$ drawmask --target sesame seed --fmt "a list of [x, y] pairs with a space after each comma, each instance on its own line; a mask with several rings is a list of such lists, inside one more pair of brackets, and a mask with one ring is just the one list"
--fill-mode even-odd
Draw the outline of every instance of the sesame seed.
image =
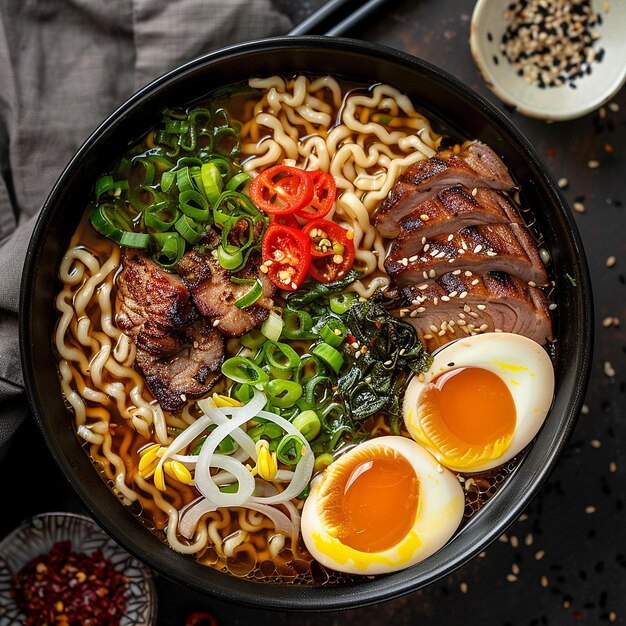
[[468, 294], [468, 292], [466, 291], [464, 291], [459, 294], [459, 298], [461, 299], [465, 298]]
[[566, 189], [567, 188], [569, 184], [569, 180], [567, 178], [563, 177], [558, 180], [558, 184], [559, 188], [564, 189]]
[[468, 591], [468, 586], [466, 582], [461, 582], [459, 586], [461, 593], [466, 594]]
[[540, 583], [541, 587], [546, 588], [549, 586], [549, 582], [547, 576], [543, 575], [542, 574], [540, 581]]
[[606, 260], [605, 264], [607, 268], [613, 267], [616, 263], [617, 261], [616, 257], [611, 255]]
[[419, 307], [417, 310], [418, 313], [423, 313], [425, 311], [425, 307]]
[[418, 287], [420, 290], [424, 290], [428, 288], [428, 284], [426, 283], [423, 284], [418, 286]]
[[437, 305], [439, 301], [438, 297], [434, 297], [433, 301], [433, 305], [436, 306], [437, 306]]
[[581, 414], [585, 415], [588, 414], [589, 414], [590, 410], [588, 406], [589, 405], [583, 404], [582, 408], [581, 409]]
[[261, 265], [260, 267], [260, 271], [263, 273], [268, 273], [268, 269], [266, 265]]
[[592, 505], [587, 505], [589, 506], [585, 507], [585, 513], [588, 514], [592, 514], [596, 512], [596, 507]]
[[425, 244], [423, 248], [423, 252], [427, 252], [429, 250], [430, 246], [430, 244]]
[[508, 574], [505, 579], [509, 582], [516, 582], [518, 579], [516, 575], [512, 574]]
[[556, 309], [557, 308], [557, 304], [555, 303], [551, 303], [550, 305], [549, 303], [548, 309], [551, 310], [551, 311]]
[[477, 194], [477, 190], [478, 192], [477, 188], [473, 188], [471, 193], [474, 198]]
[[518, 575], [520, 572], [520, 568], [518, 564], [517, 563], [513, 563], [511, 567], [511, 570], [513, 574]]
[[526, 546], [529, 546], [533, 544], [534, 538], [532, 534], [533, 533], [528, 533], [525, 538], [524, 542]]
[[484, 247], [480, 244], [479, 244], [475, 246], [473, 252], [474, 254], [478, 254], [483, 248]]
[[486, 305], [482, 304], [477, 304], [479, 305], [476, 305], [479, 310], [484, 311], [486, 309]]
[[612, 366], [612, 365], [609, 361], [605, 361], [603, 367], [604, 373], [607, 377], [614, 378], [616, 374], [615, 370]]
[[217, 327], [219, 325], [220, 321], [219, 319], [215, 319], [212, 323], [212, 324], [213, 327]]
[[620, 108], [618, 103], [614, 102], [612, 102], [608, 104], [608, 107], [611, 112], [615, 112], [619, 111]]
[[449, 293], [449, 297], [452, 298], [457, 296], [458, 292], [456, 290], [454, 291], [453, 291]]
[[430, 219], [428, 215], [426, 214], [421, 214], [420, 217], [421, 220], [424, 221], [428, 221]]
[[459, 269], [452, 271], [453, 276], [454, 275], [459, 275], [461, 272], [461, 270]]
[[609, 471], [612, 473], [616, 473], [617, 469], [617, 464], [613, 461], [612, 460], [609, 464]]
[[592, 439], [590, 442], [590, 444], [593, 448], [597, 449], [601, 447], [601, 443], [600, 441], [596, 439]]
[[574, 210], [579, 213], [585, 213], [586, 209], [585, 205], [581, 202], [574, 202], [573, 205]]
[[413, 262], [417, 260], [418, 259], [418, 255], [414, 255], [410, 257], [409, 258], [409, 262]]
[[599, 168], [600, 165], [599, 161], [595, 160], [596, 159], [592, 159], [588, 161], [587, 165], [589, 169], [595, 169]]
[[452, 240], [454, 237], [454, 235], [453, 234], [449, 234], [447, 238], [447, 240], [448, 242]]
[[539, 551], [535, 552], [534, 558], [537, 560], [541, 560], [545, 555], [545, 550], [537, 550]]
[[450, 297], [446, 295], [443, 295], [441, 298], [441, 300], [446, 302], [450, 301]]
[[423, 336], [425, 340], [428, 340], [433, 339], [433, 335], [431, 334], [426, 334]]

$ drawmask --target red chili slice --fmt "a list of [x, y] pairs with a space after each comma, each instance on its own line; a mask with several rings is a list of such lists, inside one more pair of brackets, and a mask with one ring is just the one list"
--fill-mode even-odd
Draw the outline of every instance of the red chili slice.
[[260, 209], [271, 215], [294, 213], [308, 205], [313, 197], [314, 188], [312, 179], [309, 173], [299, 168], [285, 165], [277, 165], [264, 170], [250, 182], [249, 191], [250, 198]]
[[313, 196], [309, 204], [295, 213], [299, 217], [308, 220], [322, 218], [329, 213], [334, 203], [336, 196], [336, 185], [334, 177], [330, 174], [320, 170], [308, 172], [313, 180]]
[[307, 276], [311, 260], [311, 251], [308, 237], [301, 231], [296, 228], [275, 223], [271, 223], [264, 234], [262, 242], [262, 255], [263, 263], [262, 268], [267, 268], [268, 275], [274, 284], [281, 289], [293, 291], [299, 287]]
[[355, 249], [353, 239], [353, 233], [334, 222], [324, 219], [318, 219], [307, 223], [304, 227], [303, 232], [308, 239], [312, 258], [309, 269], [310, 275], [319, 282], [326, 283], [342, 278], [352, 267], [355, 257]]

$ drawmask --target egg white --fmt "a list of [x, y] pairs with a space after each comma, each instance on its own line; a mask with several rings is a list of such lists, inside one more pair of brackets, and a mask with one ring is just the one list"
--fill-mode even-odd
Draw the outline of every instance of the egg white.
[[[431, 367], [424, 376], [414, 377], [407, 387], [403, 402], [404, 423], [412, 437], [431, 452], [443, 466], [458, 472], [474, 472], [487, 470], [505, 463], [525, 448], [539, 432], [552, 403], [554, 391], [554, 371], [551, 360], [545, 349], [533, 340], [520, 335], [509, 333], [488, 333], [461, 339], [447, 345], [435, 354]], [[443, 452], [425, 432], [420, 422], [420, 397], [425, 388], [439, 375], [452, 369], [469, 366], [483, 368], [496, 374], [504, 381], [512, 395], [516, 409], [516, 424], [513, 436], [508, 447], [497, 456], [485, 454], [484, 458], [456, 459]]]
[[[455, 475], [439, 465], [433, 456], [410, 438], [398, 436], [383, 436], [360, 444], [335, 461], [324, 473], [313, 482], [311, 491], [303, 507], [301, 523], [301, 533], [306, 546], [313, 557], [326, 567], [346, 573], [373, 575], [397, 571], [415, 564], [431, 555], [448, 542], [462, 521], [464, 509], [464, 493], [459, 481]], [[395, 546], [380, 552], [362, 552], [344, 544], [324, 525], [320, 515], [321, 501], [318, 497], [322, 486], [330, 470], [337, 469], [337, 464], [349, 465], [349, 457], [366, 447], [380, 447], [392, 449], [407, 459], [414, 470], [419, 482], [419, 499], [416, 517], [411, 530]]]

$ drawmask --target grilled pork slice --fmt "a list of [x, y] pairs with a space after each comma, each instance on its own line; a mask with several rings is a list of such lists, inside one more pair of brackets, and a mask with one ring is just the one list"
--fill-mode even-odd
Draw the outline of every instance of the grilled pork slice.
[[409, 321], [416, 329], [427, 350], [430, 351], [458, 337], [493, 331], [511, 332], [529, 337], [542, 345], [552, 339], [552, 326], [548, 303], [543, 291], [505, 273], [495, 272], [479, 275], [466, 271], [458, 274], [452, 273], [446, 274], [436, 281], [419, 283], [403, 288], [400, 292], [401, 305], [392, 313]]
[[116, 280], [116, 325], [135, 340], [137, 346], [154, 354], [160, 354], [175, 351], [177, 347], [176, 332], [197, 320], [199, 316], [190, 298], [190, 293], [180, 277], [175, 274], [167, 272], [148, 259], [142, 252], [126, 248], [122, 255], [122, 269]]
[[207, 393], [220, 376], [220, 369], [224, 356], [223, 336], [201, 319], [191, 301], [189, 291], [179, 276], [167, 272], [155, 264], [140, 252], [126, 249], [122, 257], [122, 269], [116, 280], [116, 325], [135, 340], [137, 348], [136, 363], [144, 376], [148, 387], [164, 410], [174, 411], [182, 407], [187, 399], [201, 397]]
[[402, 256], [403, 247], [393, 244], [384, 265], [396, 285], [404, 287], [413, 283], [436, 279], [452, 271], [459, 273], [466, 270], [479, 274], [496, 271], [509, 273], [528, 283], [536, 285], [546, 285], [548, 280], [545, 268], [537, 252], [535, 242], [526, 228], [519, 224], [484, 224], [465, 228], [457, 233], [443, 234], [427, 240], [418, 253], [410, 257]]
[[514, 207], [504, 195], [489, 189], [476, 188], [476, 192], [457, 186], [440, 190], [436, 196], [424, 202], [401, 222], [398, 235], [393, 244], [393, 250], [397, 250], [400, 258], [413, 256], [421, 250], [426, 241], [439, 235], [449, 235], [470, 226], [492, 223], [522, 223], [521, 217]]
[[276, 289], [266, 274], [259, 270], [261, 262], [260, 254], [255, 253], [251, 254], [245, 268], [234, 276], [239, 279], [248, 280], [260, 279], [263, 289], [262, 296], [253, 305], [246, 308], [239, 308], [234, 304], [251, 289], [252, 283], [232, 283], [231, 273], [223, 268], [216, 257], [210, 253], [204, 254], [192, 249], [182, 257], [176, 268], [190, 292], [194, 303], [201, 314], [209, 319], [225, 335], [232, 337], [239, 337], [260, 324], [267, 318], [273, 306], [272, 298]]
[[433, 197], [443, 189], [460, 185], [470, 189], [483, 187], [498, 190], [511, 190], [514, 184], [505, 165], [490, 147], [477, 141], [467, 142], [458, 156], [449, 150], [443, 151], [432, 157], [409, 166], [391, 190], [376, 214], [375, 224], [382, 237], [395, 238], [400, 230], [400, 222], [415, 210], [420, 204]]
[[178, 342], [176, 350], [167, 354], [156, 354], [144, 349], [137, 349], [136, 362], [143, 372], [147, 385], [163, 409], [172, 412], [182, 408], [188, 400], [199, 398], [207, 394], [221, 375], [221, 366], [224, 359], [224, 338], [207, 320], [200, 320], [178, 333]]

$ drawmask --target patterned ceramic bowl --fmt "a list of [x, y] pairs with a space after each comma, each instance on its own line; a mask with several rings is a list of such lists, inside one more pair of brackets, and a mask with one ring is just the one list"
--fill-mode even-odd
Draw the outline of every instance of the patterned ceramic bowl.
[[[22, 626], [28, 622], [15, 597], [16, 588], [15, 577], [26, 565], [42, 555], [50, 555], [55, 546], [55, 553], [64, 542], [69, 542], [72, 558], [83, 558], [86, 554], [91, 568], [106, 564], [112, 574], [118, 573], [124, 581], [122, 596], [123, 614], [119, 620], [119, 626], [151, 626], [156, 622], [157, 600], [152, 573], [104, 533], [90, 517], [61, 511], [37, 515], [24, 521], [0, 542], [0, 626]], [[89, 586], [89, 579], [82, 580], [84, 573], [76, 572], [77, 585], [65, 585], [64, 593], [69, 597], [78, 588], [83, 599], [83, 604], [87, 604], [88, 588], [84, 587], [85, 583]], [[93, 616], [97, 608], [92, 604], [85, 610]], [[55, 572], [51, 572], [47, 582], [52, 586]], [[52, 610], [60, 612], [62, 606], [52, 606]], [[66, 575], [58, 578], [64, 584], [67, 580]], [[99, 560], [93, 555], [100, 555]]]

